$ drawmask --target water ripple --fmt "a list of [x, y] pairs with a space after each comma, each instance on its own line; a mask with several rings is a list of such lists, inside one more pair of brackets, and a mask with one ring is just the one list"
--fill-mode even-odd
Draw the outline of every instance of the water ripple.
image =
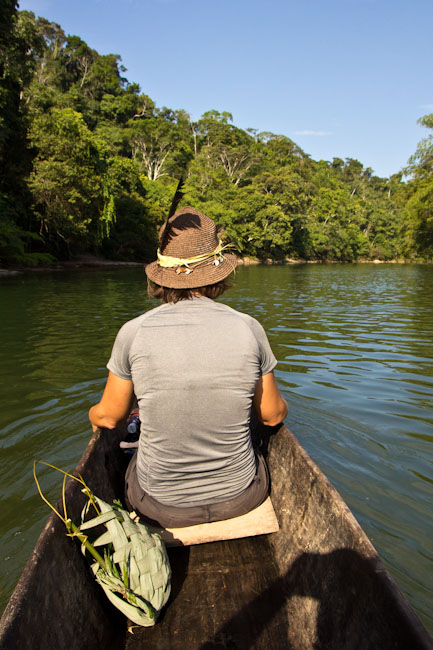
[[[433, 267], [422, 265], [308, 265], [292, 267], [243, 267], [236, 273], [236, 287], [223, 297], [223, 301], [258, 318], [266, 330], [278, 361], [276, 376], [291, 408], [287, 423], [346, 500], [427, 627], [433, 632], [433, 522], [431, 516], [433, 501]], [[86, 411], [100, 396], [106, 376], [105, 366], [116, 333], [121, 324], [153, 305], [146, 296], [143, 272], [131, 270], [118, 272], [63, 274], [16, 278], [0, 283], [2, 307], [0, 366], [4, 375], [0, 397], [0, 444], [3, 460], [0, 475], [0, 525], [2, 544], [0, 586], [5, 600], [13, 587], [48, 513], [37, 495], [30, 470], [35, 457], [72, 469], [82, 452], [90, 434]], [[50, 498], [57, 498], [59, 479], [43, 469], [40, 474]]]

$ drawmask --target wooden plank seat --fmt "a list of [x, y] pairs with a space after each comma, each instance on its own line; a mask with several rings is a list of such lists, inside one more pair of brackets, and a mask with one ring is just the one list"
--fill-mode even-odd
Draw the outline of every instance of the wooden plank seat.
[[159, 534], [167, 546], [187, 546], [209, 542], [241, 538], [277, 532], [279, 528], [278, 521], [270, 497], [268, 497], [263, 503], [253, 510], [241, 516], [221, 521], [200, 524], [179, 528], [165, 528], [153, 526], [148, 527]]

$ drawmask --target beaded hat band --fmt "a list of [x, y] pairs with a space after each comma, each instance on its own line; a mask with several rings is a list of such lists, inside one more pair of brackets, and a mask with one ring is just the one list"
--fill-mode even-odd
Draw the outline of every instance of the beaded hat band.
[[217, 234], [217, 229], [215, 224], [211, 219], [194, 208], [186, 207], [173, 214], [160, 231], [160, 247], [157, 253], [157, 260], [146, 266], [146, 273], [150, 280], [158, 285], [170, 288], [193, 288], [213, 284], [222, 280], [234, 270], [237, 264], [237, 260], [235, 256], [226, 252], [227, 245], [223, 245]]

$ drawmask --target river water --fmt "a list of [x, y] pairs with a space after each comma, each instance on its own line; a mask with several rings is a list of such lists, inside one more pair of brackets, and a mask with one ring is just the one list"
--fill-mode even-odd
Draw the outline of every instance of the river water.
[[[221, 300], [256, 317], [264, 327], [279, 363], [276, 372], [280, 387], [291, 406], [287, 424], [342, 495], [379, 552], [385, 564], [428, 629], [433, 634], [433, 265], [363, 265], [250, 266], [238, 269], [235, 286]], [[41, 459], [71, 470], [83, 452], [90, 435], [86, 410], [99, 399], [106, 377], [105, 367], [116, 332], [123, 322], [157, 305], [147, 297], [142, 269], [23, 275], [0, 280], [1, 337], [0, 364], [2, 378], [0, 392], [0, 531], [1, 539], [0, 572], [1, 611], [6, 603], [49, 513], [37, 494], [32, 475], [32, 460]], [[55, 501], [61, 486], [55, 472], [39, 471], [47, 496]]]

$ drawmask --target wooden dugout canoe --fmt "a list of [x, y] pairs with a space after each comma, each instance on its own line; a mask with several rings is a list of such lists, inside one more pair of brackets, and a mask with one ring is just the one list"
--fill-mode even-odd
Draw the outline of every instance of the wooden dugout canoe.
[[[156, 626], [152, 628], [135, 628], [133, 634], [127, 632], [125, 619], [110, 604], [93, 578], [76, 542], [66, 537], [63, 524], [53, 515], [45, 526], [1, 621], [0, 650], [117, 650], [124, 649], [162, 650], [267, 649], [404, 650], [433, 649], [433, 641], [403, 597], [381, 562], [374, 548], [340, 496], [285, 426], [270, 437], [268, 460], [272, 483], [272, 499], [280, 524], [280, 532], [269, 535], [170, 549], [169, 554], [173, 572], [172, 595]], [[117, 446], [123, 432], [106, 430], [93, 436], [77, 468], [93, 491], [106, 501], [123, 496], [124, 457]], [[77, 484], [71, 481], [66, 489], [71, 518], [79, 520], [83, 499]]]

